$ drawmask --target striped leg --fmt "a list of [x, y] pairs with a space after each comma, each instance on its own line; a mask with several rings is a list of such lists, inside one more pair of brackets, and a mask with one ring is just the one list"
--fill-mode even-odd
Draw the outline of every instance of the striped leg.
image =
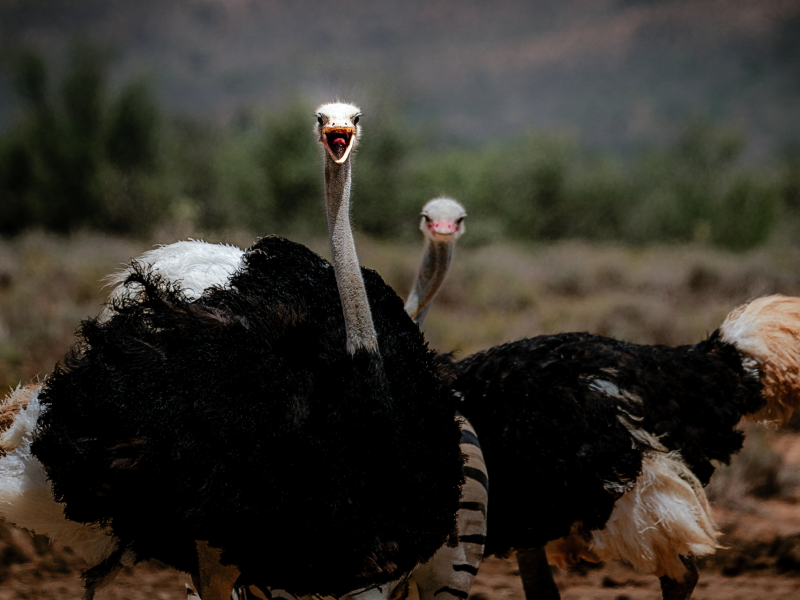
[[540, 547], [517, 551], [517, 560], [526, 600], [560, 600], [559, 591], [554, 581], [544, 548]]
[[457, 522], [459, 534], [459, 544], [454, 548], [443, 546], [428, 563], [420, 566], [411, 574], [418, 586], [420, 600], [446, 600], [451, 597], [466, 599], [482, 559], [486, 533], [486, 520], [488, 496], [488, 475], [479, 442], [474, 429], [468, 421], [459, 415], [462, 435], [460, 443], [461, 450], [466, 456], [465, 469], [466, 481], [462, 491], [460, 509], [457, 516]]

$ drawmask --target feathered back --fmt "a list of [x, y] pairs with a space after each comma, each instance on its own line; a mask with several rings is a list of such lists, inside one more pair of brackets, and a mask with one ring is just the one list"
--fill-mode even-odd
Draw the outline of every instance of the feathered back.
[[781, 427], [790, 419], [792, 411], [800, 409], [800, 298], [772, 295], [754, 300], [737, 308], [728, 315], [720, 328], [721, 338], [752, 358], [755, 362], [750, 366], [759, 372], [763, 388], [762, 393], [766, 402], [766, 407], [746, 418], [757, 421], [767, 421]]
[[105, 525], [143, 559], [155, 557], [187, 572], [197, 570], [195, 539], [223, 549], [223, 561], [240, 565], [242, 582], [282, 588], [297, 594], [332, 594], [393, 580], [434, 554], [453, 531], [463, 475], [454, 405], [434, 366], [432, 353], [396, 295], [372, 270], [363, 273], [390, 389], [375, 383], [375, 358], [366, 353], [347, 355], [342, 311], [332, 265], [301, 245], [269, 236], [247, 251], [243, 269], [232, 277], [230, 287], [212, 289], [193, 302], [177, 288], [142, 270], [135, 270], [129, 280], [143, 289], [139, 302], [123, 301], [106, 324], [93, 319], [82, 324], [80, 341], [47, 382], [41, 398], [46, 409], [33, 445], [70, 520]]
[[[763, 404], [758, 380], [747, 373], [741, 363], [741, 353], [714, 333], [700, 344], [676, 347], [636, 345], [584, 333], [545, 335], [498, 346], [453, 363], [456, 379], [453, 386], [461, 398], [457, 408], [471, 421], [478, 434], [492, 479], [492, 503], [496, 510], [490, 520], [486, 554], [503, 554], [514, 548], [536, 547], [568, 534], [576, 521], [584, 533], [604, 526], [618, 498], [633, 488], [640, 474], [643, 455], [654, 450], [679, 451], [684, 461], [704, 485], [714, 472], [713, 460], [726, 462], [741, 448], [743, 435], [733, 429], [743, 415], [756, 410]], [[531, 481], [538, 482], [547, 489], [528, 491]]]

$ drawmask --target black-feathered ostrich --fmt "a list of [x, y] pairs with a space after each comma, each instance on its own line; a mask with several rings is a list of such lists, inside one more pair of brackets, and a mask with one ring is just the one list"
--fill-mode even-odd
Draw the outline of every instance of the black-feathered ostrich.
[[[559, 595], [546, 559], [564, 567], [583, 559], [595, 562], [615, 558], [660, 577], [665, 600], [688, 599], [699, 577], [693, 561], [718, 549], [718, 535], [703, 488], [715, 470], [711, 460], [726, 462], [742, 446], [743, 434], [733, 428], [743, 418], [782, 425], [800, 405], [800, 299], [769, 295], [731, 311], [720, 328], [699, 344], [676, 347], [636, 345], [585, 333], [545, 335], [498, 346], [451, 363], [459, 409], [476, 428], [492, 480], [492, 515], [485, 553], [504, 555], [516, 549], [527, 599], [557, 599]], [[443, 280], [448, 262], [440, 259], [432, 280]]]
[[[439, 600], [443, 594], [448, 597], [466, 598], [483, 557], [483, 547], [486, 537], [486, 522], [489, 479], [478, 439], [471, 424], [459, 414], [461, 433], [460, 447], [465, 459], [464, 471], [465, 477], [457, 516], [458, 544], [444, 544], [430, 560], [416, 568], [409, 576], [369, 590], [358, 590], [344, 596], [339, 600], [391, 600], [401, 598], [417, 598], [421, 600]], [[449, 198], [435, 198], [423, 206], [420, 227], [425, 236], [425, 249], [414, 287], [417, 297], [410, 296], [405, 309], [413, 317], [421, 314], [433, 299], [447, 274], [456, 241], [464, 231], [463, 221], [467, 214], [459, 203]], [[280, 589], [263, 590], [255, 585], [238, 587], [230, 600], [249, 600], [259, 598], [298, 600], [296, 596]], [[159, 260], [151, 267], [168, 276], [179, 278], [186, 268], [172, 261], [170, 254], [154, 254], [152, 250], [143, 257]], [[210, 277], [203, 268], [194, 263], [189, 268], [192, 277]], [[201, 596], [187, 588], [187, 599], [198, 600]], [[114, 289], [111, 296], [124, 296], [128, 290]], [[169, 250], [170, 246], [163, 246], [156, 251]], [[115, 279], [124, 281], [118, 274]]]
[[317, 134], [323, 147], [326, 196], [333, 265], [300, 245], [275, 237], [263, 238], [247, 251], [228, 285], [211, 289], [191, 300], [178, 285], [139, 268], [128, 279], [142, 290], [136, 299], [123, 299], [106, 321], [88, 320], [81, 327], [79, 344], [43, 385], [16, 390], [0, 409], [0, 516], [70, 545], [94, 565], [86, 574], [88, 598], [122, 565], [153, 558], [198, 575], [204, 600], [228, 600], [235, 584], [279, 587], [298, 594], [338, 594], [395, 580], [429, 558], [453, 534], [463, 474], [453, 402], [419, 330], [403, 310], [402, 302], [375, 272], [359, 268], [349, 223], [350, 155], [360, 135], [358, 108], [341, 103], [319, 107]]
[[[459, 414], [459, 421], [462, 431], [460, 446], [465, 458], [465, 483], [462, 488], [459, 509], [457, 516], [458, 543], [443, 545], [429, 561], [419, 566], [407, 577], [373, 589], [346, 595], [343, 600], [386, 600], [402, 598], [416, 598], [420, 600], [440, 600], [446, 597], [466, 598], [481, 563], [487, 527], [488, 475], [477, 436], [470, 423]], [[420, 227], [425, 237], [423, 257], [413, 290], [406, 304], [406, 310], [421, 323], [427, 307], [435, 296], [446, 277], [456, 241], [464, 231], [463, 221], [467, 214], [459, 203], [449, 198], [436, 198], [423, 206]], [[297, 597], [281, 589], [262, 590], [255, 586], [237, 588], [234, 600], [247, 600], [262, 598], [297, 600]], [[196, 600], [200, 597], [189, 590], [189, 600]]]

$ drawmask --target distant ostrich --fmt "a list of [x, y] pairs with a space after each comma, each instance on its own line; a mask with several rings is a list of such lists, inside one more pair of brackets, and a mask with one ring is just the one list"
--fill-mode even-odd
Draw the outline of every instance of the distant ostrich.
[[413, 319], [421, 325], [434, 298], [446, 277], [453, 257], [455, 243], [465, 231], [464, 220], [467, 215], [462, 205], [451, 198], [441, 197], [430, 201], [422, 208], [420, 228], [425, 237], [423, 260], [405, 305], [405, 309]]
[[[477, 429], [492, 479], [492, 515], [485, 553], [503, 555], [515, 548], [527, 599], [559, 598], [546, 558], [565, 568], [583, 558], [594, 562], [616, 558], [660, 577], [665, 600], [683, 600], [690, 596], [699, 576], [693, 561], [718, 549], [718, 535], [703, 488], [715, 470], [710, 460], [726, 462], [742, 446], [743, 434], [733, 429], [741, 418], [783, 424], [800, 405], [800, 299], [769, 295], [733, 310], [720, 328], [699, 344], [677, 347], [635, 345], [584, 333], [545, 335], [499, 346], [452, 362], [459, 408]], [[450, 262], [427, 254], [427, 281], [443, 282]], [[415, 291], [406, 306], [416, 306], [412, 299], [434, 295]], [[423, 316], [429, 304], [417, 308]]]
[[349, 223], [350, 155], [360, 135], [358, 108], [332, 103], [319, 108], [317, 133], [323, 147], [326, 196], [333, 266], [303, 246], [275, 237], [263, 238], [247, 251], [229, 283], [190, 297], [180, 286], [142, 268], [133, 268], [127, 283], [140, 287], [136, 298], [121, 298], [105, 323], [95, 318], [82, 324], [79, 344], [43, 385], [17, 390], [0, 409], [0, 517], [71, 545], [94, 566], [85, 575], [88, 599], [123, 565], [154, 558], [198, 576], [204, 600], [228, 600], [235, 584], [282, 588], [296, 594], [339, 594], [396, 580], [432, 556], [453, 533], [464, 472], [452, 398], [419, 331], [403, 310], [402, 302], [375, 272], [359, 268]]

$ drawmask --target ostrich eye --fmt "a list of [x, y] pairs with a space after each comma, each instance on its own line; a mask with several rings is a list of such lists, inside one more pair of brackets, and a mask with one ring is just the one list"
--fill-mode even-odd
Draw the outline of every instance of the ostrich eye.
[[360, 115], [356, 115], [353, 119], [353, 125], [358, 124], [361, 115], [359, 114]]
[[431, 219], [427, 214], [423, 213], [421, 213], [421, 216], [428, 222], [432, 221], [431, 220]]
[[459, 225], [464, 221], [465, 217], [461, 217], [456, 220], [456, 225]]
[[319, 125], [322, 125], [323, 123], [323, 121], [322, 116], [318, 115], [317, 116], [317, 120]]

